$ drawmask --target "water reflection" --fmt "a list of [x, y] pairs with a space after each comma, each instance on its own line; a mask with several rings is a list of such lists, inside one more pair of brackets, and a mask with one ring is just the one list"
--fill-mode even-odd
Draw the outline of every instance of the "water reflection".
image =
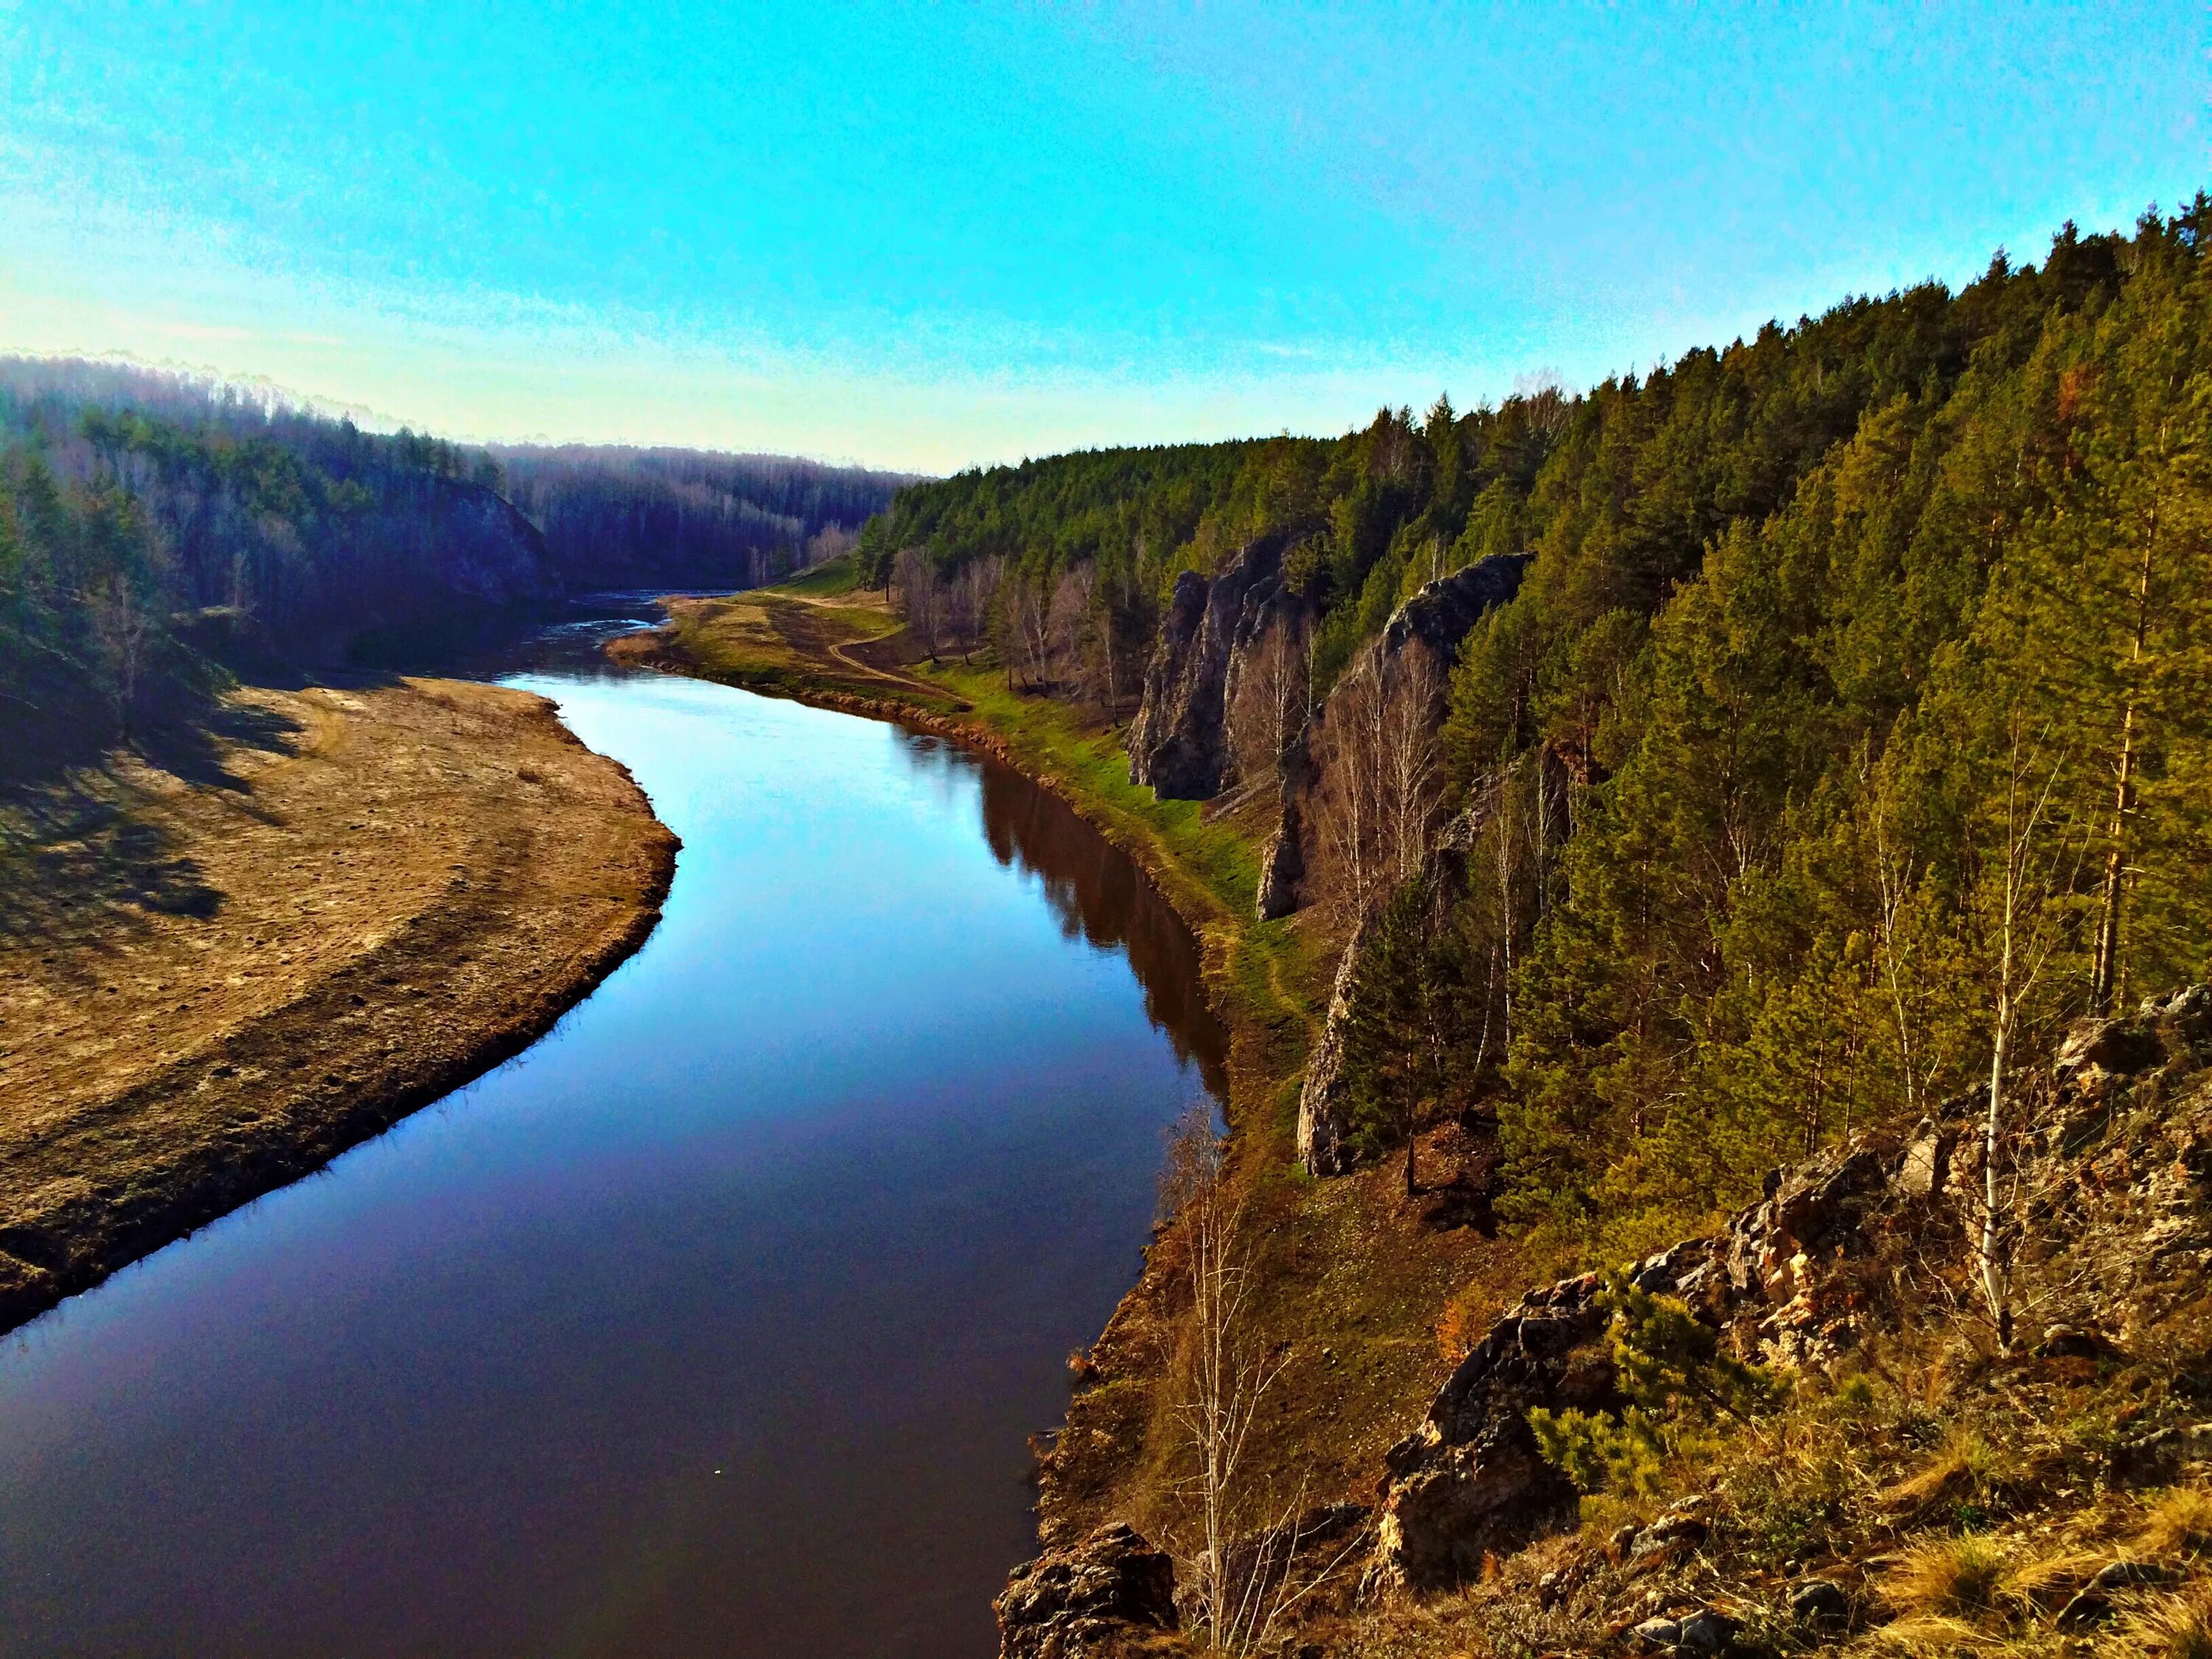
[[[1131, 860], [1115, 851], [1103, 856], [1103, 838], [1065, 802], [994, 759], [963, 754], [957, 762], [980, 770], [982, 822], [988, 843], [1000, 863], [1036, 875], [1068, 939], [1080, 938], [1096, 950], [1124, 952], [1144, 992], [1146, 1017], [1169, 1039], [1179, 1060], [1198, 1066], [1210, 1094], [1226, 1096], [1227, 1035], [1206, 1005], [1198, 945], [1186, 924]], [[922, 736], [909, 740], [916, 764], [943, 761], [945, 746]]]

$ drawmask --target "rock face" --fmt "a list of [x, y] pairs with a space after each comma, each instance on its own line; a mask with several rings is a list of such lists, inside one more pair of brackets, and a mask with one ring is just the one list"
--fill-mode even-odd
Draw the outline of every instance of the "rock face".
[[[2014, 1270], [2038, 1286], [2038, 1327], [2019, 1346], [2046, 1358], [2100, 1359], [2128, 1351], [2142, 1311], [2184, 1306], [2202, 1295], [2212, 1255], [2212, 988], [2196, 987], [2143, 1005], [2133, 1017], [2076, 1024], [2045, 1072], [2021, 1081], [2025, 1128], [2016, 1121], [2005, 1153], [2014, 1175], [2039, 1197], [2037, 1224], [2021, 1242]], [[1686, 1241], [1638, 1264], [1631, 1276], [1644, 1290], [1678, 1297], [1744, 1358], [1788, 1368], [1823, 1364], [1861, 1341], [1871, 1321], [1894, 1316], [1892, 1290], [1905, 1263], [1969, 1252], [1973, 1198], [1982, 1179], [1978, 1108], [1971, 1097], [1953, 1103], [1952, 1115], [1897, 1141], [1845, 1145], [1768, 1178], [1763, 1200], [1736, 1215], [1719, 1236]], [[1575, 1516], [1572, 1492], [1536, 1455], [1525, 1418], [1529, 1407], [1612, 1409], [1614, 1381], [1592, 1277], [1536, 1291], [1498, 1322], [1456, 1370], [1418, 1430], [1389, 1452], [1378, 1528], [1377, 1568], [1416, 1590], [1450, 1587], [1479, 1570], [1485, 1550], [1501, 1553]], [[2173, 1479], [2174, 1448], [2153, 1434], [2110, 1454], [2113, 1479]], [[1848, 1614], [1824, 1586], [1821, 1619]]]
[[488, 606], [500, 608], [558, 598], [563, 583], [550, 559], [542, 533], [505, 498], [482, 485], [441, 479], [439, 489], [441, 513], [434, 539], [446, 561], [451, 586], [459, 595]]
[[[1373, 912], [1360, 923], [1340, 957], [1322, 1034], [1309, 1060], [1301, 1094], [1297, 1130], [1297, 1156], [1310, 1175], [1334, 1176], [1347, 1173], [1355, 1164], [1346, 1141], [1350, 1100], [1344, 1071], [1346, 1039], [1361, 957], [1371, 937], [1376, 915]], [[1427, 874], [1453, 896], [1465, 891], [1468, 858], [1482, 819], [1472, 807], [1451, 821], [1439, 835], [1427, 862]], [[1279, 857], [1295, 856], [1295, 846], [1285, 854], [1279, 845], [1269, 849], [1261, 885], [1261, 915], [1272, 920], [1269, 878]], [[1286, 781], [1283, 822], [1291, 825], [1298, 805]]]
[[[1395, 611], [1379, 637], [1366, 647], [1386, 687], [1398, 687], [1410, 651], [1425, 657], [1434, 703], [1428, 719], [1440, 724], [1443, 715], [1443, 696], [1461, 643], [1482, 617], [1516, 596], [1528, 559], [1523, 555], [1496, 555], [1425, 586]], [[1313, 803], [1321, 782], [1316, 738], [1330, 717], [1330, 702], [1325, 702], [1309, 721], [1284, 769], [1281, 811], [1276, 838], [1264, 854], [1258, 908], [1262, 920], [1273, 920], [1296, 909], [1302, 900], [1300, 886], [1313, 860]]]
[[1149, 786], [1163, 799], [1205, 799], [1217, 793], [1231, 766], [1224, 729], [1243, 656], [1278, 622], [1297, 623], [1304, 604], [1285, 585], [1281, 567], [1289, 537], [1278, 533], [1251, 543], [1212, 580], [1192, 570], [1179, 574], [1146, 678], [1142, 702], [1127, 739], [1132, 782]]
[[1262, 921], [1279, 919], [1297, 908], [1299, 884], [1304, 873], [1305, 802], [1312, 786], [1314, 769], [1310, 720], [1283, 757], [1277, 831], [1264, 853], [1255, 902], [1256, 914]]
[[[1450, 1588], [1479, 1572], [1486, 1553], [1502, 1554], [1575, 1520], [1577, 1496], [1563, 1475], [1541, 1458], [1526, 1418], [1530, 1407], [1613, 1412], [1622, 1408], [1597, 1299], [1601, 1280], [1588, 1274], [1533, 1293], [1498, 1321], [1454, 1372], [1419, 1428], [1389, 1452], [1378, 1537], [1377, 1564], [1390, 1579], [1418, 1592]], [[1685, 1241], [1639, 1263], [1630, 1276], [1642, 1290], [1680, 1297], [1698, 1317], [1733, 1334], [1751, 1358], [1787, 1364], [1809, 1364], [1851, 1345], [1898, 1212], [1927, 1208], [1911, 1200], [1901, 1178], [1911, 1149], [1840, 1148], [1771, 1181], [1766, 1199], [1737, 1216], [1721, 1237]]]
[[1000, 1628], [1001, 1659], [1120, 1659], [1187, 1654], [1189, 1649], [1178, 1638], [1172, 1560], [1125, 1524], [1116, 1522], [1100, 1528], [1072, 1549], [1049, 1553], [1017, 1570], [994, 1606]]
[[1619, 1409], [1613, 1369], [1603, 1344], [1605, 1322], [1595, 1302], [1600, 1281], [1592, 1274], [1533, 1294], [1496, 1323], [1455, 1371], [1419, 1427], [1388, 1453], [1385, 1497], [1378, 1532], [1377, 1559], [1386, 1574], [1415, 1592], [1446, 1589], [1479, 1575], [1485, 1553], [1505, 1553], [1572, 1521], [1578, 1494], [1560, 1472], [1543, 1459], [1526, 1417], [1530, 1407]]
[[1376, 914], [1372, 913], [1362, 921], [1340, 960], [1322, 1032], [1309, 1060], [1301, 1093], [1296, 1133], [1297, 1156], [1307, 1170], [1316, 1176], [1347, 1174], [1354, 1164], [1346, 1139], [1349, 1127], [1349, 1090], [1344, 1073], [1346, 1036], [1353, 993], [1363, 951], [1372, 933]]
[[1425, 585], [1393, 615], [1384, 629], [1381, 643], [1386, 659], [1398, 658], [1409, 643], [1419, 642], [1437, 657], [1439, 672], [1448, 672], [1466, 635], [1486, 612], [1510, 601], [1516, 595], [1528, 558], [1522, 555], [1494, 555]]

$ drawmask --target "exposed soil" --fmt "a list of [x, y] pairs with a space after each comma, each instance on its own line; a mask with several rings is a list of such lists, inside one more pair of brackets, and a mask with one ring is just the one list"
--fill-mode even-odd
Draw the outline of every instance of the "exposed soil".
[[517, 1052], [546, 1030], [651, 933], [672, 872], [676, 842], [623, 768], [577, 743], [541, 697], [477, 684], [409, 679], [372, 685], [241, 690], [228, 702], [221, 732], [187, 758], [123, 756], [62, 789], [0, 803], [0, 1329], [12, 1326], [238, 1205], [299, 1176]]
[[878, 596], [861, 592], [830, 599], [777, 590], [754, 590], [716, 599], [672, 595], [662, 601], [670, 620], [656, 628], [620, 636], [605, 647], [615, 659], [675, 672], [700, 674], [766, 693], [866, 713], [864, 703], [891, 700], [914, 702], [928, 710], [961, 712], [967, 707], [940, 687], [904, 671], [899, 649], [901, 626]]

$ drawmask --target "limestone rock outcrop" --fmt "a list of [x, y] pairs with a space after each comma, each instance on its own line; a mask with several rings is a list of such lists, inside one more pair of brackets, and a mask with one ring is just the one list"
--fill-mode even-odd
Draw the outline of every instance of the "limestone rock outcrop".
[[[1389, 1451], [1378, 1533], [1377, 1564], [1388, 1577], [1417, 1592], [1448, 1589], [1479, 1572], [1486, 1553], [1501, 1554], [1574, 1521], [1575, 1490], [1540, 1454], [1526, 1417], [1531, 1407], [1610, 1412], [1621, 1408], [1598, 1297], [1602, 1281], [1592, 1273], [1531, 1293], [1493, 1325], [1443, 1386], [1420, 1427]], [[1910, 1195], [1903, 1178], [1913, 1148], [1837, 1148], [1790, 1172], [1770, 1176], [1767, 1194], [1716, 1237], [1686, 1240], [1638, 1264], [1630, 1276], [1640, 1289], [1680, 1298], [1698, 1318], [1730, 1334], [1748, 1358], [1790, 1366], [1815, 1363], [1849, 1347], [1890, 1263], [1883, 1248], [1907, 1225], [1930, 1221], [1928, 1204]]]
[[442, 478], [433, 486], [438, 514], [434, 534], [426, 539], [447, 573], [447, 580], [455, 594], [466, 600], [496, 608], [557, 599], [564, 589], [562, 577], [549, 552], [544, 535], [509, 501], [480, 484]]
[[1279, 532], [1251, 543], [1211, 580], [1194, 570], [1179, 574], [1146, 677], [1141, 705], [1127, 738], [1132, 782], [1152, 787], [1162, 799], [1206, 799], [1215, 795], [1233, 768], [1226, 727], [1243, 657], [1274, 624], [1297, 622], [1303, 603], [1284, 583], [1283, 556], [1290, 538]]
[[[2014, 1339], [2024, 1354], [2101, 1361], [2129, 1350], [2146, 1310], [2171, 1310], [2202, 1295], [2212, 1261], [2212, 988], [2197, 987], [2143, 1004], [2132, 1017], [2077, 1024], [2047, 1066], [2019, 1079], [2020, 1109], [2002, 1151], [2011, 1177], [2038, 1195], [2037, 1223], [2020, 1243], [2014, 1271], [2036, 1285], [2037, 1325]], [[1969, 1263], [1983, 1151], [1978, 1104], [1969, 1096], [1905, 1138], [1850, 1143], [1768, 1178], [1764, 1196], [1715, 1237], [1685, 1241], [1637, 1265], [1631, 1276], [1642, 1289], [1678, 1297], [1744, 1358], [1788, 1369], [1827, 1364], [1899, 1313], [1892, 1297], [1907, 1264], [1945, 1258]], [[1480, 1569], [1485, 1550], [1501, 1553], [1575, 1515], [1566, 1483], [1538, 1459], [1526, 1419], [1530, 1407], [1610, 1410], [1614, 1379], [1592, 1276], [1535, 1291], [1495, 1323], [1439, 1393], [1420, 1427], [1390, 1451], [1377, 1529], [1377, 1566], [1387, 1577], [1419, 1590], [1450, 1587]], [[2114, 1479], [2171, 1479], [2171, 1430], [2119, 1445], [2110, 1455]]]
[[[1376, 915], [1371, 911], [1362, 921], [1340, 958], [1322, 1033], [1309, 1060], [1301, 1094], [1296, 1134], [1298, 1159], [1310, 1173], [1321, 1176], [1346, 1174], [1355, 1164], [1348, 1144], [1350, 1099], [1345, 1066], [1346, 1038], [1362, 956], [1372, 937]], [[1427, 861], [1427, 874], [1450, 895], [1465, 892], [1468, 860], [1481, 820], [1478, 809], [1471, 807], [1449, 822], [1439, 834]], [[1262, 919], [1272, 919], [1270, 876], [1278, 858], [1288, 856], [1279, 845], [1270, 848], [1263, 866], [1260, 902]], [[1291, 824], [1298, 805], [1286, 781], [1283, 822]]]
[[1340, 959], [1322, 1032], [1309, 1058], [1297, 1119], [1296, 1140], [1298, 1160], [1311, 1175], [1334, 1176], [1348, 1173], [1354, 1164], [1347, 1138], [1349, 1131], [1349, 1085], [1344, 1070], [1350, 1012], [1363, 950], [1372, 933], [1375, 916], [1372, 912], [1361, 923]]
[[[1380, 636], [1363, 648], [1370, 663], [1393, 693], [1402, 683], [1412, 653], [1422, 658], [1432, 705], [1425, 716], [1431, 724], [1441, 724], [1449, 675], [1462, 641], [1484, 615], [1515, 597], [1528, 560], [1525, 556], [1498, 554], [1426, 585], [1395, 611]], [[1305, 896], [1300, 887], [1317, 854], [1314, 805], [1322, 785], [1321, 738], [1338, 700], [1334, 693], [1309, 720], [1283, 769], [1278, 833], [1264, 855], [1258, 908], [1261, 920], [1274, 920], [1297, 908]]]
[[1103, 1525], [1072, 1548], [1049, 1553], [1016, 1570], [994, 1606], [1000, 1628], [1001, 1659], [1159, 1659], [1190, 1652], [1179, 1636], [1172, 1559], [1122, 1522]]
[[1314, 769], [1310, 720], [1297, 735], [1283, 757], [1279, 787], [1279, 815], [1275, 834], [1264, 851], [1255, 901], [1257, 917], [1263, 921], [1278, 920], [1297, 908], [1299, 886], [1305, 872], [1306, 802], [1312, 786]]
[[1467, 634], [1489, 611], [1510, 601], [1516, 594], [1528, 560], [1526, 555], [1494, 555], [1427, 584], [1400, 606], [1386, 625], [1381, 641], [1386, 660], [1397, 659], [1410, 644], [1419, 643], [1434, 655], [1440, 675], [1449, 671]]
[[1619, 1409], [1613, 1369], [1604, 1346], [1605, 1318], [1595, 1303], [1600, 1281], [1591, 1274], [1533, 1293], [1495, 1324], [1456, 1369], [1419, 1426], [1390, 1450], [1377, 1541], [1377, 1559], [1386, 1575], [1409, 1589], [1424, 1592], [1449, 1588], [1480, 1575], [1485, 1554], [1506, 1554], [1539, 1534], [1571, 1523], [1578, 1496], [1565, 1477], [1542, 1457], [1527, 1416], [1531, 1407]]

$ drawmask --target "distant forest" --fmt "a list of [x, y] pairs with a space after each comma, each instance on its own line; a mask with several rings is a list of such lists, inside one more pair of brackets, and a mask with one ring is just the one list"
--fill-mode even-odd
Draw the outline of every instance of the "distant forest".
[[859, 527], [914, 477], [770, 455], [727, 454], [682, 449], [563, 446], [493, 447], [507, 496], [543, 532], [554, 562], [572, 583], [606, 586], [664, 584], [734, 589], [771, 582], [801, 562], [814, 563], [847, 550]]
[[734, 587], [769, 580], [842, 548], [904, 478], [773, 457], [613, 449], [471, 449], [408, 430], [379, 434], [255, 388], [118, 363], [0, 357], [0, 772], [30, 751], [131, 734], [135, 720], [184, 708], [222, 680], [210, 657], [247, 652], [307, 660], [336, 659], [373, 633], [434, 627], [552, 603], [565, 594], [638, 586]]

